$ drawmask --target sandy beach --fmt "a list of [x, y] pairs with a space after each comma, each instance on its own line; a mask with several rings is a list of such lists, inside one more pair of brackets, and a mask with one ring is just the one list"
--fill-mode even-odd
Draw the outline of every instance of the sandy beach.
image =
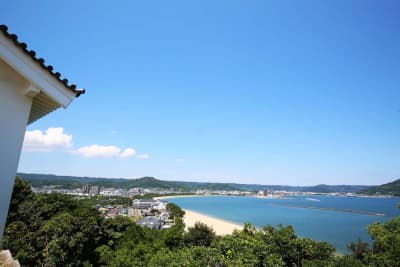
[[[213, 228], [217, 235], [222, 235], [231, 234], [235, 229], [239, 230], [243, 229], [243, 225], [236, 223], [217, 218], [200, 213], [185, 209], [184, 208], [185, 213], [184, 220], [185, 226], [186, 224], [186, 229], [194, 226], [196, 222], [201, 222]], [[155, 197], [152, 199], [159, 200], [174, 198], [198, 197], [213, 196], [211, 195], [200, 195], [194, 194], [192, 195], [183, 195], [165, 196]]]
[[193, 194], [191, 195], [169, 195], [165, 196], [153, 197], [154, 200], [160, 200], [174, 198], [180, 198], [197, 197], [225, 197], [229, 195], [221, 195], [203, 194]]
[[222, 235], [231, 234], [235, 229], [239, 230], [243, 229], [243, 225], [238, 224], [206, 215], [196, 212], [184, 209], [185, 212], [184, 221], [186, 228], [191, 227], [193, 227], [196, 222], [201, 222], [213, 228], [217, 235]]
[[165, 196], [153, 197], [154, 200], [160, 200], [172, 198], [179, 198], [192, 197], [205, 196], [203, 195], [198, 195], [195, 194], [191, 195], [175, 195]]

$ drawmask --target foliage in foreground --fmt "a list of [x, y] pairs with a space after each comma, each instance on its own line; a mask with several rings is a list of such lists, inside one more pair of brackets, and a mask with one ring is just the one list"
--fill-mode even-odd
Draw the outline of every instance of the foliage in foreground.
[[243, 231], [236, 231], [230, 235], [218, 237], [212, 229], [200, 222], [185, 232], [181, 218], [184, 213], [178, 206], [172, 204], [168, 207], [177, 221], [174, 227], [160, 231], [140, 227], [126, 218], [105, 219], [93, 208], [81, 207], [77, 201], [60, 194], [36, 195], [31, 192], [29, 184], [17, 178], [2, 247], [8, 248], [23, 266], [113, 266], [117, 267], [132, 266], [332, 266], [400, 266], [400, 218], [395, 218], [383, 224], [377, 223], [368, 228], [374, 242], [371, 248], [361, 241], [349, 245], [354, 254], [343, 256], [334, 256], [334, 247], [325, 242], [317, 242], [310, 239], [298, 237], [291, 226], [282, 226], [276, 227], [266, 226], [261, 230], [256, 230], [251, 224], [246, 224]]

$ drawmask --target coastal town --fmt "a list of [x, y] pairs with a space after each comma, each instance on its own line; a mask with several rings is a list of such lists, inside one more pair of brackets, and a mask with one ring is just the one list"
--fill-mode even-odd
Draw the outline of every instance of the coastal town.
[[[189, 190], [181, 190], [172, 188], [168, 189], [162, 188], [141, 188], [143, 187], [124, 188], [102, 187], [98, 185], [89, 184], [85, 184], [80, 188], [68, 189], [53, 185], [32, 188], [33, 192], [40, 194], [44, 194], [59, 193], [69, 195], [78, 200], [88, 201], [107, 219], [114, 218], [118, 216], [128, 217], [137, 224], [146, 227], [154, 229], [166, 229], [172, 227], [175, 222], [168, 209], [168, 201], [163, 197], [202, 196], [242, 196], [273, 199], [289, 199], [296, 196], [308, 196], [306, 199], [310, 201], [320, 201], [312, 196], [331, 196], [354, 197], [363, 197], [363, 195], [352, 193], [343, 193], [339, 192], [327, 193], [278, 190], [272, 190], [268, 188], [264, 190], [254, 191], [226, 190], [211, 190], [207, 189]], [[189, 226], [195, 224], [195, 220], [201, 219], [203, 214], [190, 213], [190, 217], [186, 222]], [[224, 227], [229, 227], [229, 231], [240, 228], [240, 225], [225, 223]], [[218, 232], [225, 233], [225, 229], [221, 228]], [[209, 220], [209, 224], [213, 224], [213, 219]], [[218, 227], [218, 222], [214, 224], [214, 228]]]
[[145, 226], [149, 228], [156, 229], [164, 229], [169, 228], [174, 225], [174, 218], [171, 218], [170, 214], [167, 208], [167, 202], [161, 200], [147, 199], [134, 199], [131, 206], [125, 208], [124, 205], [108, 205], [106, 206], [96, 205], [96, 209], [98, 209], [105, 218], [114, 218], [117, 216], [122, 216], [127, 217], [132, 219], [139, 225]]
[[[67, 195], [83, 203], [88, 203], [91, 207], [96, 208], [105, 219], [113, 219], [120, 216], [128, 218], [138, 225], [152, 229], [161, 230], [170, 228], [175, 225], [176, 219], [170, 209], [174, 208], [174, 204], [168, 202], [168, 197], [213, 196], [257, 196], [257, 192], [242, 191], [208, 190], [184, 191], [171, 189], [149, 188], [142, 188], [136, 187], [128, 189], [112, 188], [103, 188], [97, 185], [84, 184], [81, 188], [71, 189], [60, 188], [54, 185], [31, 188], [37, 194], [52, 194], [56, 193], [60, 194]], [[189, 210], [185, 210], [184, 222], [187, 230], [198, 222], [203, 222], [212, 227], [217, 235], [231, 234], [234, 229], [242, 229], [243, 225], [213, 217]]]
[[275, 190], [268, 188], [256, 191], [232, 190], [214, 190], [208, 189], [186, 190], [182, 190], [174, 188], [164, 189], [166, 188], [149, 188], [135, 187], [127, 189], [126, 188], [102, 187], [98, 185], [93, 185], [85, 184], [83, 187], [70, 189], [68, 188], [63, 188], [58, 185], [50, 185], [38, 187], [33, 187], [32, 190], [36, 193], [58, 193], [83, 197], [98, 196], [112, 197], [113, 196], [133, 198], [139, 196], [141, 197], [146, 196], [162, 196], [185, 195], [196, 195], [205, 196], [209, 195], [234, 196], [246, 196], [276, 199], [285, 199], [294, 196], [310, 196], [314, 195], [331, 196], [356, 197], [391, 197], [391, 195], [383, 194], [366, 195], [364, 194], [349, 192], [324, 192], [306, 191], [284, 190]]

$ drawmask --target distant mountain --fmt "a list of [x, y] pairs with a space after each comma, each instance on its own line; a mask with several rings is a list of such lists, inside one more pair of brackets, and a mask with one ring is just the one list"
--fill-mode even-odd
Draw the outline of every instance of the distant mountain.
[[144, 177], [136, 179], [112, 178], [85, 177], [67, 176], [61, 176], [49, 174], [41, 174], [21, 173], [17, 173], [18, 176], [30, 182], [33, 187], [48, 186], [52, 185], [59, 186], [65, 188], [76, 188], [81, 187], [85, 184], [89, 184], [98, 185], [104, 187], [129, 188], [137, 187], [148, 188], [154, 188], [167, 189], [171, 188], [178, 189], [188, 189], [179, 182], [168, 181], [164, 181], [156, 179], [152, 177]]
[[231, 191], [235, 190], [242, 191], [257, 191], [269, 189], [272, 190], [298, 191], [303, 192], [326, 193], [340, 192], [343, 193], [355, 193], [368, 188], [368, 186], [358, 185], [324, 185], [324, 184], [313, 186], [297, 186], [275, 185], [248, 184], [226, 183], [194, 182], [169, 181], [161, 180], [151, 177], [144, 177], [136, 179], [114, 178], [83, 177], [69, 176], [60, 176], [48, 174], [17, 173], [17, 175], [23, 179], [27, 180], [31, 183], [33, 187], [47, 186], [52, 185], [67, 188], [77, 188], [81, 187], [85, 184], [94, 184], [104, 187], [127, 188], [139, 187], [144, 188], [151, 188], [188, 190], [227, 190]]
[[373, 195], [380, 194], [387, 195], [400, 196], [400, 179], [399, 179], [392, 182], [377, 186], [370, 187], [366, 189], [360, 191], [360, 193], [369, 195]]

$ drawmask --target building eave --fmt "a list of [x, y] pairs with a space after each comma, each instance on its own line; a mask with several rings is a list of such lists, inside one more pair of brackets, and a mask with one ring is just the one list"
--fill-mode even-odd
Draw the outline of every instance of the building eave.
[[60, 107], [66, 108], [75, 98], [86, 92], [84, 89], [77, 89], [76, 85], [72, 84], [68, 84], [67, 78], [62, 78], [60, 72], [54, 72], [52, 65], [46, 65], [44, 59], [36, 57], [36, 52], [28, 49], [28, 46], [24, 43], [19, 41], [17, 36], [8, 32], [8, 28], [4, 25], [0, 25], [0, 59], [22, 76], [29, 84], [24, 94], [25, 95], [32, 98], [32, 103], [31, 112], [29, 116], [28, 124], [33, 122]]

